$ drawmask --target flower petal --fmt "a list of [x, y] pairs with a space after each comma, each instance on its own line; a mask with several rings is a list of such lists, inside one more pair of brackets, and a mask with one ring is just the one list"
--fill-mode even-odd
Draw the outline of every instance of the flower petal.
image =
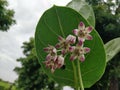
[[84, 29], [88, 32], [86, 33], [89, 33], [93, 30], [91, 26], [87, 27]]
[[85, 26], [83, 22], [80, 22], [78, 26], [78, 30], [84, 30], [85, 28]]
[[58, 39], [60, 42], [64, 40], [64, 38], [60, 36], [58, 36]]
[[64, 56], [63, 58], [60, 54], [60, 56], [58, 56], [58, 68], [61, 68], [64, 64]]
[[60, 43], [58, 43], [55, 45], [55, 49], [56, 47], [57, 49], [61, 47]]
[[73, 32], [77, 37], [78, 35], [79, 30], [78, 29], [74, 29]]
[[49, 47], [47, 47], [43, 49], [44, 51], [48, 53], [49, 51]]
[[52, 55], [52, 60], [55, 61], [56, 61], [57, 57], [57, 55], [53, 56]]
[[70, 57], [71, 62], [72, 61], [76, 59], [78, 57], [76, 55], [72, 54]]
[[69, 49], [70, 52], [73, 52], [75, 50], [75, 46], [70, 46]]
[[55, 70], [52, 66], [51, 71], [51, 73], [54, 73]]
[[52, 53], [57, 53], [57, 51], [55, 47], [54, 47], [52, 51]]
[[66, 39], [66, 42], [72, 44], [74, 44], [76, 41], [76, 37], [72, 35], [68, 35]]
[[82, 62], [85, 60], [85, 56], [83, 55], [81, 55], [77, 58]]
[[83, 41], [84, 43], [83, 38], [79, 38], [78, 44], [76, 45], [81, 46], [83, 46]]
[[51, 60], [51, 55], [49, 53], [46, 57], [46, 60]]
[[61, 49], [63, 50], [61, 51], [62, 55], [65, 55], [66, 51], [65, 49]]
[[86, 35], [86, 40], [92, 40], [94, 38], [89, 34]]
[[78, 37], [78, 41], [84, 42], [85, 40], [85, 38]]
[[44, 63], [46, 66], [48, 68], [50, 64], [50, 60], [45, 61]]
[[86, 53], [90, 52], [90, 48], [86, 47], [84, 47], [84, 52]]

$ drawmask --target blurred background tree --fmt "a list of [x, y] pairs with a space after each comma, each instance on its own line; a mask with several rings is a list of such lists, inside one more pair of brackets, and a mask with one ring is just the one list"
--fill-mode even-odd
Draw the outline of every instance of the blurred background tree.
[[40, 65], [36, 56], [36, 54], [34, 46], [34, 38], [30, 38], [30, 41], [28, 42], [24, 42], [22, 48], [24, 49], [23, 52], [25, 56], [26, 57], [22, 57], [16, 60], [21, 63], [21, 67], [17, 67], [14, 69], [17, 73], [19, 76], [15, 83], [18, 89], [19, 90], [19, 89], [22, 90], [61, 90], [62, 88], [62, 87], [49, 78], [47, 76], [42, 69]]
[[12, 9], [8, 9], [7, 6], [8, 6], [8, 2], [5, 0], [0, 0], [0, 30], [3, 31], [7, 31], [10, 27], [11, 25], [15, 24], [14, 15], [14, 11]]
[[118, 0], [107, 0], [105, 3], [105, 0], [85, 0], [90, 3], [88, 4], [91, 4], [94, 10], [96, 21], [96, 27], [95, 27], [98, 32], [102, 38], [104, 42], [105, 43], [114, 38], [119, 37], [120, 37], [120, 1]]
[[[93, 7], [94, 11], [96, 20], [96, 25], [95, 27], [98, 32], [103, 40], [104, 42], [105, 43], [109, 41], [114, 38], [120, 37], [120, 0], [85, 0]], [[89, 89], [85, 89], [88, 90], [120, 90], [120, 53], [118, 53], [111, 61], [107, 63], [107, 67], [105, 72], [101, 79], [93, 86]]]

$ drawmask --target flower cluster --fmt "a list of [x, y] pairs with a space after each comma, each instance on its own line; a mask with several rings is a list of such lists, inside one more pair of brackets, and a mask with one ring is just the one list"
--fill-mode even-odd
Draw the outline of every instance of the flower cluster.
[[65, 57], [69, 52], [70, 56], [70, 60], [72, 61], [76, 59], [80, 60], [82, 63], [85, 59], [84, 53], [85, 54], [90, 52], [90, 48], [86, 47], [84, 47], [84, 44], [85, 40], [92, 40], [92, 36], [90, 34], [91, 30], [92, 32], [92, 28], [91, 26], [85, 27], [84, 23], [82, 22], [80, 22], [79, 26], [78, 24], [78, 29], [74, 29], [73, 31], [74, 35], [69, 35], [65, 38], [64, 38], [60, 36], [58, 37], [58, 41], [59, 41], [55, 46], [49, 45], [47, 46], [49, 47], [44, 48], [44, 51], [49, 54], [46, 57], [46, 61], [44, 62], [47, 68], [50, 68], [52, 73], [56, 70], [54, 69], [61, 68], [64, 64]]

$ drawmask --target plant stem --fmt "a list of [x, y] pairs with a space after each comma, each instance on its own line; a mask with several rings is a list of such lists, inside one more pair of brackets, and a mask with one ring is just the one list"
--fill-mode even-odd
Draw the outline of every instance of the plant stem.
[[76, 90], [80, 90], [78, 88], [77, 75], [76, 68], [74, 62], [72, 62], [73, 69], [74, 73], [74, 78], [75, 82], [74, 80]]
[[84, 89], [82, 78], [81, 73], [80, 62], [81, 61], [77, 60], [78, 68], [78, 72], [79, 82], [81, 90], [85, 90]]

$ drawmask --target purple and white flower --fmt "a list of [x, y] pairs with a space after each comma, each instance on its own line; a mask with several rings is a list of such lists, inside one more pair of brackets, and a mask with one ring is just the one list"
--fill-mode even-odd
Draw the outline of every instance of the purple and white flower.
[[44, 48], [44, 51], [48, 53], [47, 57], [46, 55], [46, 60], [53, 59], [51, 60], [56, 60], [57, 56], [57, 51], [55, 47], [50, 45], [49, 46], [49, 47]]
[[82, 40], [83, 41], [88, 40], [92, 40], [93, 39], [91, 35], [90, 34], [92, 30], [92, 27], [91, 26], [85, 27], [84, 23], [82, 22], [80, 22], [79, 26], [78, 24], [78, 29], [74, 29], [73, 32], [77, 37], [78, 35], [78, 40]]
[[76, 41], [76, 37], [72, 35], [68, 35], [66, 39], [64, 39], [64, 38], [60, 36], [58, 37], [59, 43], [57, 43], [55, 47], [57, 48], [61, 48], [61, 52], [64, 56], [69, 50], [70, 45], [75, 43]]
[[59, 56], [57, 56], [56, 60], [54, 60], [51, 58], [45, 61], [45, 64], [47, 68], [50, 68], [52, 73], [54, 73], [55, 69], [60, 68], [64, 65], [64, 56], [63, 58], [60, 54]]
[[71, 56], [70, 57], [71, 62], [72, 61], [76, 59], [80, 60], [82, 63], [85, 59], [84, 53], [85, 54], [87, 53], [90, 52], [90, 48], [86, 47], [82, 47], [84, 46], [80, 43], [83, 43], [79, 41], [79, 42], [76, 46], [72, 46], [69, 48], [70, 52], [72, 52]]

